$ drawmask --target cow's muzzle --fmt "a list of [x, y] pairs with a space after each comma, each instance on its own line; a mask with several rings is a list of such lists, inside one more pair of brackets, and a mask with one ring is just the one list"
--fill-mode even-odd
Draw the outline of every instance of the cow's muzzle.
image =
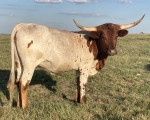
[[108, 55], [112, 56], [116, 54], [117, 54], [117, 53], [116, 49], [110, 49], [112, 50], [108, 50]]

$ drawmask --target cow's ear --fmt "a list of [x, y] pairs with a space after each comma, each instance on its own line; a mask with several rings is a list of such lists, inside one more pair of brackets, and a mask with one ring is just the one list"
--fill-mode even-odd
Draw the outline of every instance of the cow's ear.
[[126, 30], [119, 30], [118, 32], [118, 36], [121, 37], [123, 37], [128, 34], [128, 31]]
[[98, 32], [90, 31], [92, 32], [89, 32], [90, 37], [95, 38], [99, 38], [100, 33]]

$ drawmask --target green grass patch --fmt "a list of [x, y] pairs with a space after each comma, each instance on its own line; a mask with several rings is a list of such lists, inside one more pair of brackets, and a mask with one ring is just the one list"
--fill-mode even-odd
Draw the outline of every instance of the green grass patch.
[[9, 77], [11, 65], [10, 52], [10, 35], [0, 35], [0, 120], [65, 120], [150, 120], [150, 34], [132, 34], [125, 37], [118, 39], [117, 48], [118, 54], [107, 58], [106, 65], [98, 74], [89, 77], [87, 88], [87, 104], [75, 104], [73, 100], [74, 100], [76, 86], [75, 79], [75, 71], [73, 71], [57, 74], [52, 75], [48, 72], [37, 69], [34, 73], [28, 92], [29, 108], [25, 110], [16, 107], [17, 95], [17, 90], [15, 86], [15, 89], [13, 107], [8, 107], [8, 97], [9, 99], [8, 91], [6, 87]]

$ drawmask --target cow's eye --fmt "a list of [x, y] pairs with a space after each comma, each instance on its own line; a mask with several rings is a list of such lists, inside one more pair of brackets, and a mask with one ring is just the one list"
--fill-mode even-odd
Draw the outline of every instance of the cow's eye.
[[106, 37], [102, 36], [102, 40], [106, 40]]

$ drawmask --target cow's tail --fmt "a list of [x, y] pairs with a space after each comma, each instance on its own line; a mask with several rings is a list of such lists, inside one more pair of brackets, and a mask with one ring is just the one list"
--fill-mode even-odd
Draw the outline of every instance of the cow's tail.
[[15, 60], [15, 46], [16, 34], [18, 30], [19, 25], [20, 24], [16, 25], [12, 31], [11, 36], [11, 43], [10, 41], [11, 45], [11, 66], [12, 64], [11, 69], [9, 80], [7, 86], [7, 87], [9, 90], [9, 98], [10, 102], [9, 100], [9, 105], [12, 106], [13, 98], [14, 85], [15, 79], [15, 62], [14, 64]]

